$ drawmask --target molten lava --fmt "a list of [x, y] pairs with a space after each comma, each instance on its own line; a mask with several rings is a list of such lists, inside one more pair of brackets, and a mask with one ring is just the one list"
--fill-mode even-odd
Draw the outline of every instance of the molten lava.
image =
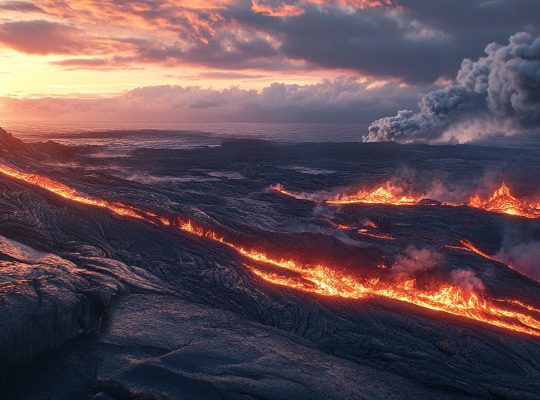
[[422, 199], [417, 199], [413, 197], [400, 194], [393, 188], [381, 186], [372, 191], [363, 191], [361, 190], [354, 194], [350, 195], [339, 195], [331, 199], [325, 200], [325, 203], [330, 204], [353, 204], [357, 203], [370, 204], [379, 204], [402, 205], [415, 205]]
[[304, 200], [312, 200], [317, 199], [317, 201], [332, 205], [349, 204], [377, 204], [400, 205], [416, 205], [423, 197], [418, 198], [403, 194], [401, 189], [388, 183], [383, 186], [378, 187], [373, 190], [360, 190], [352, 194], [339, 194], [330, 198], [323, 198], [322, 196], [308, 195], [301, 193], [296, 193], [288, 190], [281, 184], [269, 185], [268, 189], [289, 197]]
[[323, 218], [323, 219], [331, 224], [335, 229], [340, 230], [354, 230], [355, 228], [355, 226], [339, 223], [327, 218]]
[[271, 283], [319, 295], [352, 299], [365, 299], [373, 297], [380, 297], [412, 304], [421, 307], [451, 314], [510, 330], [540, 337], [540, 314], [536, 308], [518, 300], [490, 298], [481, 292], [467, 290], [458, 286], [445, 283], [434, 284], [428, 287], [418, 284], [414, 278], [398, 278], [390, 276], [383, 278], [362, 278], [343, 271], [337, 266], [315, 265], [305, 264], [301, 260], [285, 259], [273, 256], [259, 250], [246, 248], [211, 230], [198, 225], [189, 219], [170, 218], [121, 203], [93, 198], [65, 185], [45, 177], [24, 172], [0, 164], [0, 173], [13, 178], [41, 188], [77, 203], [105, 208], [118, 215], [146, 221], [152, 224], [175, 229], [225, 245], [252, 262], [257, 262], [261, 266], [245, 266], [254, 274]]
[[468, 205], [471, 207], [484, 209], [484, 210], [497, 213], [502, 213], [530, 218], [540, 218], [540, 205], [531, 203], [517, 198], [512, 194], [510, 188], [503, 181], [501, 185], [487, 200], [482, 200], [477, 193], [469, 199]]
[[506, 266], [511, 269], [512, 269], [521, 275], [526, 276], [512, 265], [507, 263], [502, 259], [496, 255], [490, 255], [480, 249], [469, 240], [460, 240], [461, 246], [451, 246], [447, 245], [446, 247], [449, 248], [468, 251], [476, 254], [486, 259], [497, 262]]
[[[295, 278], [268, 271], [252, 266], [247, 266], [251, 271], [268, 282], [326, 296], [340, 297], [351, 299], [364, 299], [376, 296], [413, 304], [418, 306], [467, 318], [514, 331], [540, 336], [540, 314], [537, 309], [522, 302], [510, 300], [489, 299], [481, 293], [474, 292], [449, 284], [441, 284], [428, 288], [420, 287], [414, 278], [397, 281], [375, 278], [362, 280], [334, 269], [319, 265], [305, 266], [291, 260], [283, 261], [266, 260], [265, 262], [298, 274]], [[511, 307], [500, 306], [499, 303], [508, 303]]]
[[277, 183], [278, 184], [270, 185], [267, 190], [271, 190], [279, 193], [283, 195], [297, 199], [303, 200], [307, 200], [307, 197], [302, 195], [303, 194], [295, 193], [291, 192], [285, 189], [284, 185]]
[[[396, 187], [388, 183], [373, 190], [360, 190], [353, 194], [339, 194], [330, 198], [325, 198], [319, 197], [317, 201], [332, 205], [357, 204], [379, 204], [399, 206], [408, 205], [438, 205], [452, 207], [462, 205], [482, 209], [489, 212], [513, 215], [530, 218], [540, 218], [540, 201], [536, 202], [529, 202], [516, 198], [511, 192], [509, 188], [504, 181], [501, 186], [486, 200], [482, 200], [478, 194], [471, 196], [466, 204], [460, 204], [444, 201], [426, 202], [423, 195], [403, 194], [404, 190]], [[290, 197], [305, 200], [313, 200], [316, 196], [292, 192], [286, 189], [280, 184], [269, 186], [269, 189]]]
[[153, 215], [143, 210], [139, 210], [134, 207], [115, 201], [110, 201], [92, 198], [72, 188], [43, 176], [32, 174], [14, 169], [4, 164], [0, 164], [0, 173], [16, 179], [44, 189], [66, 199], [79, 203], [107, 209], [118, 215], [140, 219], [144, 219]]
[[372, 233], [365, 229], [359, 229], [358, 231], [357, 229], [357, 234], [364, 236], [370, 237], [378, 239], [390, 240], [394, 240], [395, 238], [389, 235], [383, 234]]
[[493, 261], [497, 261], [498, 263], [498, 260], [483, 251], [473, 244], [471, 241], [467, 240], [460, 240], [460, 244], [463, 246], [447, 246], [445, 247], [461, 250], [465, 250], [476, 254], [481, 256], [482, 257]]

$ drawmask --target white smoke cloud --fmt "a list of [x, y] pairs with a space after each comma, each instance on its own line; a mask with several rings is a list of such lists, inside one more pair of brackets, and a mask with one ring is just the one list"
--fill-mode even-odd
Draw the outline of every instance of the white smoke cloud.
[[369, 218], [365, 218], [367, 219], [362, 220], [361, 225], [365, 227], [373, 228], [377, 228], [378, 227], [376, 223], [370, 219]]
[[395, 274], [411, 276], [423, 272], [433, 269], [441, 265], [444, 261], [443, 255], [428, 248], [417, 248], [413, 246], [409, 246], [403, 255], [397, 255], [392, 270]]
[[467, 59], [463, 61], [454, 83], [448, 87], [425, 94], [418, 104], [420, 111], [416, 113], [409, 110], [399, 111], [396, 116], [382, 118], [372, 123], [364, 140], [368, 142], [383, 141], [396, 141], [404, 143], [450, 141], [464, 142], [477, 139], [488, 134], [500, 133], [511, 134], [517, 131], [540, 126], [540, 37], [521, 31], [510, 37], [508, 45], [504, 46], [492, 43], [485, 48], [486, 56], [474, 61]]
[[505, 245], [494, 257], [501, 262], [510, 266], [517, 271], [525, 275], [538, 282], [540, 282], [540, 242], [535, 242], [523, 243], [512, 245]]
[[484, 290], [484, 285], [481, 279], [476, 276], [473, 271], [469, 270], [459, 269], [451, 272], [450, 276], [451, 280], [454, 284], [467, 291], [472, 292], [476, 290]]

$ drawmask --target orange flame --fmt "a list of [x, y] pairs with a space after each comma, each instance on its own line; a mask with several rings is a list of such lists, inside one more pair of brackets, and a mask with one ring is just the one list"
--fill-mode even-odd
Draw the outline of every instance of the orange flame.
[[[344, 272], [334, 266], [316, 265], [305, 264], [298, 260], [286, 259], [271, 256], [258, 250], [246, 248], [229, 240], [215, 232], [197, 225], [191, 220], [175, 220], [121, 203], [92, 198], [76, 190], [58, 182], [42, 176], [19, 171], [0, 163], [0, 173], [13, 178], [41, 188], [77, 203], [105, 208], [118, 215], [144, 220], [153, 224], [168, 227], [175, 227], [184, 232], [220, 243], [234, 250], [245, 258], [271, 267], [283, 273], [271, 272], [258, 267], [246, 266], [254, 274], [271, 283], [314, 294], [352, 299], [364, 299], [372, 297], [379, 297], [409, 303], [421, 307], [451, 314], [510, 330], [540, 337], [540, 314], [536, 308], [517, 300], [489, 298], [480, 292], [469, 291], [460, 287], [443, 283], [427, 288], [419, 286], [414, 278], [406, 278], [399, 281], [392, 279], [371, 278], [361, 279]], [[497, 304], [501, 303], [509, 304], [505, 307]]]

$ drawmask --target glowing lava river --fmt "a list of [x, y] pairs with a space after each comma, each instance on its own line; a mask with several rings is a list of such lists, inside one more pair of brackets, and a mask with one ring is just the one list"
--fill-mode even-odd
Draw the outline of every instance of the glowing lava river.
[[372, 190], [359, 190], [355, 193], [349, 194], [339, 194], [329, 197], [320, 197], [313, 195], [308, 195], [301, 193], [295, 193], [287, 189], [281, 184], [270, 185], [269, 189], [285, 196], [296, 198], [296, 199], [318, 201], [330, 205], [363, 204], [378, 204], [400, 206], [429, 205], [437, 204], [444, 206], [466, 206], [494, 213], [514, 215], [529, 218], [540, 218], [540, 201], [530, 201], [522, 200], [514, 196], [507, 184], [503, 181], [500, 187], [494, 191], [488, 199], [484, 200], [477, 194], [470, 197], [467, 202], [461, 204], [443, 201], [436, 201], [433, 203], [429, 201], [423, 201], [427, 197], [424, 195], [418, 195], [404, 194], [405, 190], [387, 183]]
[[[247, 248], [213, 230], [205, 228], [189, 218], [163, 216], [120, 202], [94, 198], [66, 185], [43, 176], [31, 174], [0, 163], [0, 173], [11, 178], [40, 188], [73, 202], [105, 209], [119, 216], [132, 218], [169, 229], [174, 229], [219, 243], [234, 250], [243, 257], [256, 265], [243, 263], [252, 273], [268, 282], [313, 294], [351, 299], [367, 299], [373, 297], [379, 297], [412, 304], [424, 308], [454, 315], [513, 331], [540, 337], [540, 314], [537, 308], [518, 300], [502, 298], [493, 298], [479, 290], [469, 290], [444, 282], [421, 284], [413, 278], [401, 278], [390, 276], [363, 279], [345, 272], [338, 266], [307, 264], [295, 259], [283, 259], [252, 248]], [[407, 197], [399, 200], [406, 205], [410, 202]], [[376, 194], [384, 197], [385, 193]]]

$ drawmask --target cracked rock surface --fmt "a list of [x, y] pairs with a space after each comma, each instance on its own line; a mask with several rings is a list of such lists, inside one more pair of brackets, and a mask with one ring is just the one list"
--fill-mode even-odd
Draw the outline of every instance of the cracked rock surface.
[[[113, 215], [106, 210], [75, 204], [42, 190], [0, 175], [0, 398], [37, 400], [78, 399], [495, 399], [540, 399], [540, 340], [402, 303], [376, 298], [359, 301], [317, 296], [264, 282], [244, 268], [245, 260], [227, 247], [206, 240]], [[118, 200], [160, 213], [187, 215], [221, 229], [240, 243], [264, 249], [279, 249], [281, 256], [304, 254], [312, 258], [339, 260], [345, 268], [375, 271], [380, 261], [403, 253], [411, 243], [435, 247], [446, 259], [440, 273], [463, 267], [475, 272], [490, 293], [521, 299], [540, 307], [540, 284], [498, 263], [443, 247], [465, 236], [473, 238], [487, 251], [496, 252], [508, 229], [527, 233], [529, 240], [540, 240], [540, 222], [491, 214], [464, 208], [395, 208], [375, 205], [328, 210], [310, 202], [281, 197], [264, 189], [271, 183], [282, 182], [296, 191], [312, 191], [351, 184], [359, 177], [382, 179], [403, 163], [423, 170], [458, 175], [465, 181], [486, 168], [513, 160], [510, 176], [526, 166], [529, 177], [540, 176], [537, 149], [524, 150], [518, 158], [503, 149], [382, 145], [340, 144], [302, 144], [278, 144], [255, 141], [225, 141], [221, 146], [187, 150], [139, 149], [120, 159], [93, 156], [86, 151], [53, 144], [28, 146], [0, 132], [1, 162], [46, 175], [94, 196]], [[397, 238], [392, 241], [365, 239], [330, 227], [327, 218], [355, 224], [370, 218]]]

